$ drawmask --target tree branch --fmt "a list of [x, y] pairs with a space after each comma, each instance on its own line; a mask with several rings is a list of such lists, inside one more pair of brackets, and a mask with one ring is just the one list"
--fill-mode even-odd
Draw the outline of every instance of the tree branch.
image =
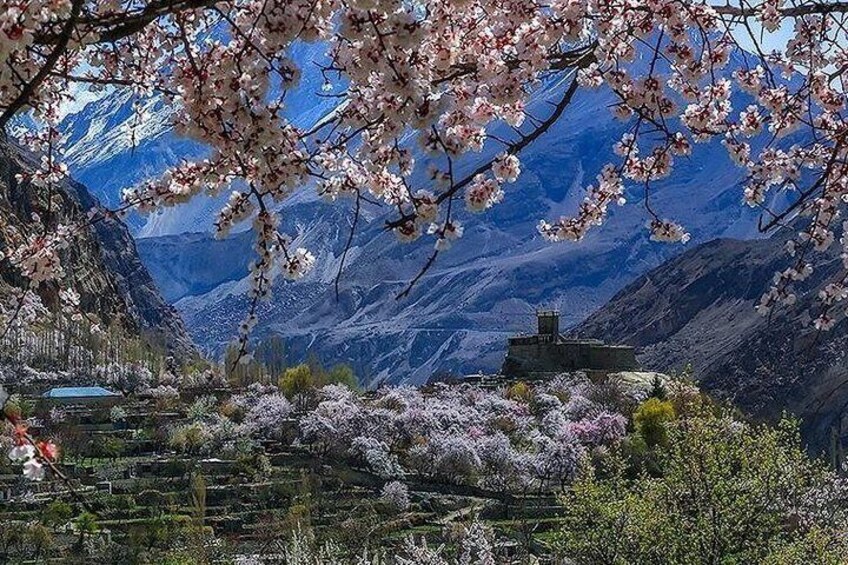
[[53, 70], [60, 57], [64, 54], [82, 8], [83, 0], [74, 0], [69, 17], [63, 26], [62, 31], [54, 48], [48, 56], [38, 73], [25, 85], [17, 96], [0, 116], [0, 130], [3, 130], [8, 122], [22, 107], [26, 105], [37, 89]]

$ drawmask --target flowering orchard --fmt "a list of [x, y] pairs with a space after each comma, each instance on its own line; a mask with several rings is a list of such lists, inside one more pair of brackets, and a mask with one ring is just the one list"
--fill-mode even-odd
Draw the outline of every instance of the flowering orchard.
[[[388, 482], [413, 478], [476, 487], [498, 492], [561, 489], [589, 468], [594, 458], [601, 457], [626, 436], [628, 419], [620, 410], [634, 406], [644, 393], [609, 395], [603, 385], [595, 385], [581, 375], [566, 375], [515, 396], [510, 389], [489, 390], [475, 385], [439, 386], [429, 391], [410, 386], [382, 389], [373, 395], [361, 395], [342, 385], [327, 385], [315, 391], [312, 400], [299, 399], [297, 393], [290, 401], [273, 386], [253, 385], [243, 392], [232, 396], [217, 408], [213, 398], [199, 399], [188, 411], [191, 420], [171, 427], [168, 441], [171, 448], [186, 453], [234, 457], [248, 453], [261, 441], [292, 442], [324, 461], [343, 461], [366, 469]], [[403, 494], [396, 483], [382, 494], [394, 505], [402, 506]]]
[[510, 393], [511, 389], [491, 390], [471, 385], [441, 386], [430, 392], [407, 386], [381, 390], [372, 399], [358, 396], [345, 387], [330, 385], [321, 390], [321, 401], [311, 410], [300, 417], [298, 442], [319, 455], [349, 459], [368, 468], [385, 479], [397, 479], [413, 475], [443, 482], [476, 486], [499, 492], [519, 492], [535, 489], [562, 488], [588, 468], [592, 459], [624, 439], [628, 420], [604, 396], [599, 387], [582, 378], [565, 376], [536, 387], [523, 397]]
[[[748, 172], [742, 202], [761, 210], [763, 231], [788, 223], [798, 214], [808, 217], [788, 251], [793, 258], [760, 303], [761, 312], [795, 300], [791, 285], [810, 276], [815, 253], [834, 245], [847, 192], [843, 74], [848, 59], [843, 41], [848, 4], [820, 0], [742, 0], [728, 4], [701, 0], [418, 0], [232, 0], [0, 0], [0, 129], [11, 131], [15, 115], [29, 110], [41, 126], [22, 135], [22, 140], [42, 156], [40, 169], [22, 181], [47, 190], [67, 173], [57, 149], [60, 107], [74, 87], [128, 89], [139, 99], [157, 94], [174, 107], [177, 131], [210, 147], [208, 159], [182, 163], [159, 177], [126, 191], [126, 206], [149, 210], [181, 204], [201, 193], [232, 192], [215, 225], [223, 236], [238, 222], [252, 222], [256, 235], [251, 308], [241, 328], [240, 349], [245, 354], [259, 299], [267, 296], [276, 273], [299, 279], [314, 265], [315, 257], [279, 230], [278, 203], [304, 184], [314, 187], [329, 201], [350, 201], [354, 231], [363, 206], [380, 206], [386, 216], [386, 229], [403, 241], [432, 237], [435, 249], [414, 282], [463, 234], [461, 219], [505, 201], [503, 187], [521, 175], [521, 153], [559, 120], [580, 119], [567, 111], [578, 89], [607, 89], [617, 99], [610, 110], [628, 125], [624, 138], [609, 140], [618, 157], [601, 168], [573, 216], [540, 220], [539, 232], [552, 241], [579, 240], [630, 193], [645, 210], [648, 229], [656, 241], [687, 241], [687, 230], [653, 206], [651, 191], [674, 172], [675, 160], [690, 154], [692, 144], [720, 138], [732, 160]], [[30, 310], [40, 283], [62, 280], [62, 250], [86, 225], [52, 225], [25, 239], [3, 232], [3, 257], [31, 284], [5, 308], [8, 318]], [[335, 110], [311, 127], [296, 127], [283, 116], [287, 99], [306, 65], [319, 65], [326, 82], [318, 95], [339, 100]], [[832, 326], [848, 282], [844, 275], [823, 290], [815, 324], [823, 330]], [[547, 78], [566, 85], [538, 113], [528, 110], [529, 95]], [[317, 42], [327, 47], [322, 60], [296, 61], [289, 56], [294, 43]], [[761, 39], [777, 29], [790, 30], [789, 41], [773, 52]], [[87, 222], [98, 221], [115, 211], [93, 210]], [[424, 151], [432, 167], [420, 163]]]

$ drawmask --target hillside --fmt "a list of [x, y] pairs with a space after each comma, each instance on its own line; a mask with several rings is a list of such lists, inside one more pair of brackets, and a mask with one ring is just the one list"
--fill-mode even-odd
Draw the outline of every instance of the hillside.
[[818, 265], [808, 284], [798, 289], [799, 301], [795, 307], [775, 312], [770, 318], [757, 315], [754, 307], [771, 282], [773, 274], [786, 266], [788, 259], [783, 248], [792, 231], [786, 230], [767, 240], [747, 241], [720, 239], [699, 246], [649, 272], [621, 290], [610, 302], [574, 329], [573, 333], [636, 346], [642, 366], [661, 371], [677, 371], [690, 364], [695, 377], [706, 390], [732, 401], [744, 411], [763, 418], [775, 419], [785, 410], [802, 417], [809, 438], [819, 446], [829, 440], [831, 426], [840, 427], [848, 406], [848, 364], [845, 353], [848, 343], [848, 322], [842, 318], [830, 332], [818, 332], [804, 322], [815, 302], [818, 289], [843, 267], [835, 245], [830, 255]]
[[[194, 348], [181, 319], [160, 295], [147, 270], [139, 259], [134, 241], [125, 225], [118, 220], [106, 220], [86, 230], [73, 241], [64, 258], [64, 264], [70, 272], [74, 287], [81, 295], [80, 306], [84, 311], [95, 315], [106, 324], [117, 323], [132, 334], [141, 335], [166, 343], [173, 353], [182, 356], [190, 354]], [[46, 194], [26, 183], [19, 183], [15, 176], [33, 167], [32, 159], [14, 146], [0, 143], [0, 223], [26, 235], [43, 224], [32, 222], [31, 214], [37, 212], [46, 218]], [[87, 211], [99, 203], [82, 184], [69, 180], [59, 185], [53, 199], [53, 211], [61, 221], [67, 222], [84, 217]], [[20, 280], [5, 262], [0, 269], [0, 285], [8, 290], [9, 286], [20, 286]], [[43, 284], [38, 291], [46, 305], [57, 304], [58, 289], [55, 285]]]
[[[579, 244], [550, 245], [537, 234], [537, 221], [573, 213], [603, 164], [612, 156], [611, 146], [625, 127], [609, 113], [610, 92], [580, 91], [562, 119], [522, 154], [522, 177], [506, 190], [505, 202], [484, 214], [459, 213], [466, 234], [448, 253], [444, 253], [407, 299], [395, 299], [426, 261], [434, 245], [430, 238], [405, 246], [383, 231], [386, 210], [366, 207], [341, 277], [340, 296], [336, 298], [335, 279], [352, 218], [351, 202], [326, 205], [311, 186], [305, 186], [279, 207], [284, 229], [318, 257], [318, 270], [293, 286], [278, 282], [271, 303], [263, 305], [257, 335], [277, 334], [285, 338], [293, 355], [303, 357], [309, 349], [325, 359], [349, 362], [368, 383], [382, 380], [424, 382], [435, 372], [472, 373], [497, 370], [502, 363], [507, 335], [531, 329], [535, 307], [560, 305], [566, 324], [580, 321], [638, 276], [687, 248], [649, 241], [641, 187], [630, 187], [626, 198], [634, 204], [612, 210], [610, 222]], [[246, 266], [254, 255], [249, 235], [236, 233], [228, 241], [215, 241], [209, 232], [220, 198], [200, 196], [187, 205], [133, 221], [144, 261], [165, 296], [180, 311], [194, 340], [205, 350], [218, 355], [232, 339], [247, 308]], [[153, 100], [145, 102], [146, 120], [133, 149], [126, 131], [130, 118], [125, 100], [115, 93], [67, 116], [62, 126], [68, 135], [69, 162], [75, 174], [96, 184], [104, 200], [113, 200], [120, 189], [181, 159], [196, 157], [200, 148], [174, 136], [168, 123], [168, 111]], [[719, 237], [756, 238], [754, 211], [739, 206], [743, 171], [733, 165], [719, 143], [698, 144], [691, 158], [679, 160], [673, 180], [656, 186], [651, 203], [662, 216], [680, 221], [692, 235], [691, 245]], [[330, 109], [328, 102], [299, 94], [288, 99], [288, 108], [298, 123], [311, 124]], [[564, 85], [549, 81], [535, 93], [529, 111], [544, 116]], [[461, 164], [468, 171], [498, 148], [492, 146]], [[320, 78], [307, 71], [305, 92], [320, 90]], [[313, 56], [305, 47], [297, 56]], [[422, 172], [428, 160], [421, 155]], [[97, 143], [105, 135], [109, 143]]]
[[[340, 298], [336, 301], [334, 281], [351, 220], [349, 205], [327, 205], [307, 186], [282, 207], [283, 231], [299, 235], [297, 244], [307, 246], [319, 259], [319, 269], [298, 284], [277, 283], [271, 304], [264, 305], [257, 335], [279, 334], [290, 343], [290, 351], [300, 354], [311, 348], [323, 358], [349, 362], [369, 381], [386, 379], [425, 382], [433, 372], [473, 373], [496, 370], [502, 363], [507, 335], [530, 329], [536, 306], [563, 305], [565, 320], [575, 324], [637, 276], [687, 248], [649, 241], [643, 210], [637, 204], [613, 210], [610, 222], [579, 244], [550, 245], [536, 233], [537, 220], [573, 212], [583, 195], [583, 189], [611, 153], [607, 141], [620, 134], [620, 125], [608, 114], [606, 99], [587, 92], [576, 99], [574, 113], [527, 150], [521, 161], [525, 172], [515, 185], [508, 187], [505, 204], [477, 217], [463, 212], [465, 235], [426, 275], [408, 299], [394, 299], [421, 268], [432, 248], [429, 239], [405, 246], [383, 231], [383, 211], [367, 210], [342, 274]], [[219, 351], [232, 337], [246, 309], [244, 258], [253, 256], [249, 238], [236, 234], [233, 241], [217, 242], [210, 236], [193, 236], [190, 247], [178, 245], [184, 235], [168, 235], [144, 240], [142, 255], [160, 287], [171, 297], [197, 342], [210, 351]], [[681, 161], [678, 177], [655, 193], [656, 207], [669, 217], [679, 218], [692, 233], [693, 243], [720, 237], [752, 237], [755, 233], [755, 214], [739, 206], [741, 171], [728, 162], [719, 143], [698, 146], [694, 159]], [[638, 202], [642, 196], [636, 187], [627, 197]], [[707, 182], [716, 183], [717, 191], [702, 190]]]

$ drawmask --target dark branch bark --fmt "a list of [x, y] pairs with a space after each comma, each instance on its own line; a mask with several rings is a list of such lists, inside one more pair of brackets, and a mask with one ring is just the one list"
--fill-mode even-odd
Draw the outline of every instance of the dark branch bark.
[[[555, 106], [553, 111], [538, 127], [515, 143], [506, 148], [506, 152], [510, 154], [517, 154], [532, 143], [549, 130], [552, 125], [558, 121], [571, 101], [579, 86], [576, 77], [569, 86], [561, 99]], [[493, 161], [488, 161], [459, 181], [437, 197], [436, 201], [439, 205], [451, 197], [471, 183], [475, 176], [488, 172], [493, 165]], [[386, 223], [385, 229], [390, 230], [403, 225], [415, 216], [408, 214]], [[580, 66], [586, 66], [594, 59], [591, 55], [585, 55]]]
[[[786, 17], [800, 17], [808, 15], [823, 15], [835, 13], [848, 13], [848, 2], [842, 1], [837, 2], [814, 2], [797, 6], [787, 7], [779, 9], [779, 13]], [[753, 7], [722, 5], [720, 6], [711, 6], [718, 14], [727, 16], [748, 18], [759, 16], [759, 11]]]
[[64, 54], [82, 8], [83, 0], [74, 0], [69, 17], [65, 23], [56, 45], [46, 59], [38, 73], [24, 86], [19, 94], [0, 116], [0, 132], [4, 129], [9, 120], [23, 107], [27, 104], [38, 88], [53, 70], [60, 57]]
[[[578, 83], [575, 78], [571, 83], [561, 99], [555, 106], [554, 110], [548, 118], [544, 120], [540, 126], [535, 129], [529, 134], [507, 148], [507, 153], [512, 154], [517, 154], [535, 141], [542, 135], [548, 131], [553, 124], [557, 122], [571, 101], [578, 88]], [[493, 163], [489, 161], [458, 182], [449, 190], [439, 195], [437, 199], [437, 203], [441, 203], [469, 184], [476, 175], [484, 173], [491, 169]]]
[[[131, 13], [122, 13], [96, 17], [79, 19], [77, 23], [77, 29], [81, 36], [94, 36], [93, 43], [110, 43], [137, 33], [156, 19], [165, 15], [189, 10], [213, 7], [217, 0], [159, 0], [149, 3], [144, 9]], [[60, 36], [50, 33], [36, 36], [36, 43], [43, 44], [53, 44], [59, 42]]]

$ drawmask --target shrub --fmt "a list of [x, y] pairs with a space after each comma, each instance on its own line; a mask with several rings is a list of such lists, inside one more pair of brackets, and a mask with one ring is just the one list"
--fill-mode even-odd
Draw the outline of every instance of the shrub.
[[73, 511], [71, 507], [68, 503], [61, 501], [53, 501], [43, 512], [41, 520], [43, 524], [50, 526], [60, 526], [67, 523], [73, 515]]
[[[579, 564], [617, 564], [634, 563], [682, 565], [693, 563], [827, 563], [829, 548], [821, 544], [820, 539], [834, 539], [848, 524], [848, 486], [816, 461], [810, 459], [802, 449], [797, 423], [785, 420], [776, 428], [747, 425], [728, 416], [705, 415], [669, 424], [667, 445], [657, 447], [662, 477], [626, 478], [627, 462], [618, 456], [609, 460], [605, 478], [590, 477], [578, 480], [564, 500], [563, 526], [556, 541], [558, 552]], [[792, 555], [812, 556], [807, 560], [793, 561]]]
[[120, 458], [126, 452], [126, 442], [118, 437], [111, 437], [111, 436], [102, 440], [98, 445], [97, 452], [100, 456], [113, 460]]
[[120, 406], [113, 406], [110, 410], [109, 416], [109, 420], [113, 423], [126, 422], [127, 414], [124, 408]]
[[527, 403], [532, 399], [532, 392], [530, 388], [526, 383], [520, 381], [515, 383], [507, 389], [506, 398], [517, 401]]
[[633, 418], [636, 429], [642, 437], [648, 447], [653, 447], [657, 445], [664, 445], [667, 440], [667, 424], [675, 419], [676, 415], [674, 407], [671, 402], [659, 399], [655, 397], [651, 397], [641, 404], [634, 414]]
[[201, 423], [196, 422], [189, 424], [177, 427], [172, 430], [169, 439], [169, 445], [177, 451], [192, 454], [199, 454], [211, 440], [211, 435], [205, 426]]

